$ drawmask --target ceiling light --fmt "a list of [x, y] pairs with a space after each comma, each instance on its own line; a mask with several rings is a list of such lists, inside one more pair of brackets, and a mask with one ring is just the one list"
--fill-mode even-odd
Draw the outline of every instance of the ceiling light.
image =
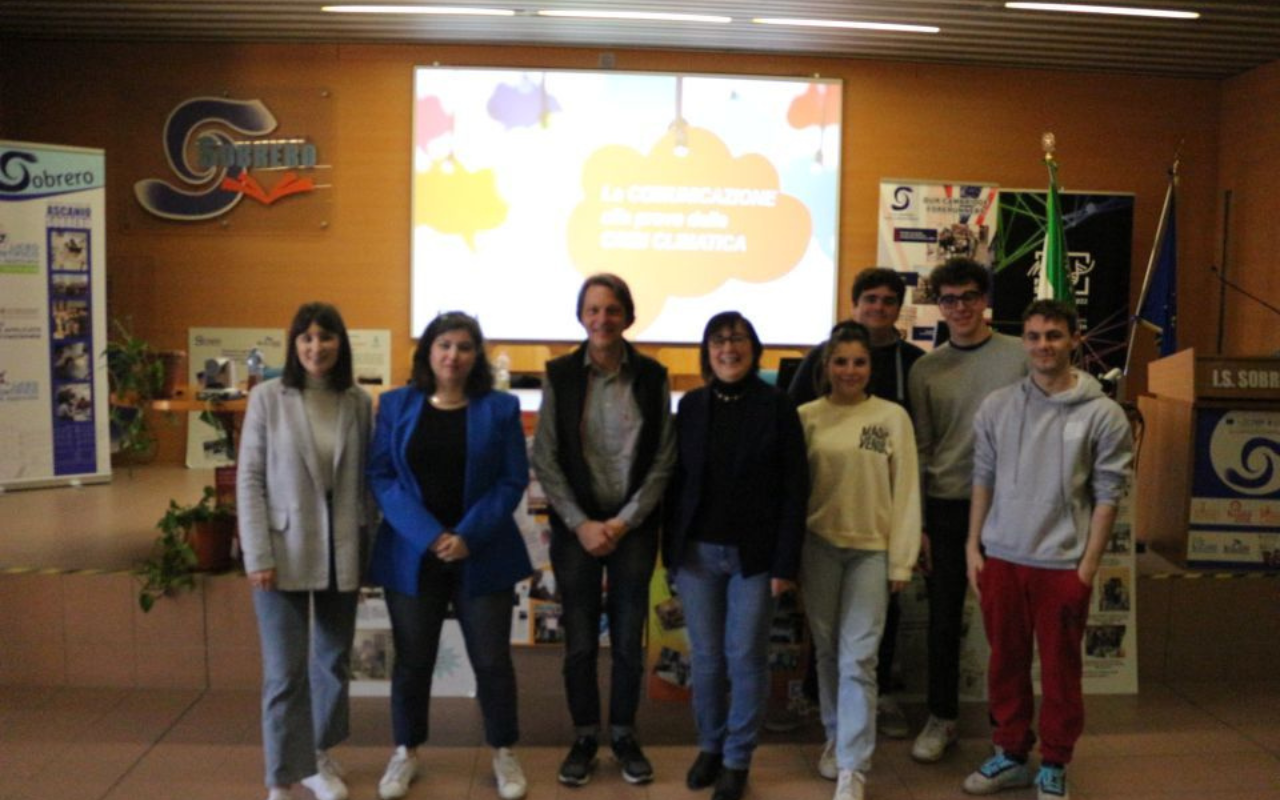
[[1004, 7], [1012, 9], [1069, 12], [1148, 17], [1178, 19], [1196, 19], [1200, 17], [1199, 12], [1193, 12], [1146, 8], [1040, 2], [1006, 2]]
[[774, 18], [753, 18], [752, 22], [758, 24], [849, 29], [917, 33], [926, 33], [935, 34], [940, 32], [940, 28], [933, 26], [870, 22], [812, 19]]
[[321, 10], [325, 12], [344, 13], [397, 14], [454, 15], [494, 16], [515, 16], [516, 12], [511, 10], [475, 7], [458, 7], [423, 5], [324, 5]]
[[712, 23], [725, 24], [732, 21], [731, 17], [722, 16], [689, 14], [628, 11], [555, 10], [540, 10], [535, 13], [539, 16], [596, 19]]

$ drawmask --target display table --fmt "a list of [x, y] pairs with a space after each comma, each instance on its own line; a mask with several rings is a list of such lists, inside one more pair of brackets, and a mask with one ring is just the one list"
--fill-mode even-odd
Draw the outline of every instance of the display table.
[[1138, 399], [1145, 423], [1145, 433], [1137, 473], [1137, 536], [1171, 561], [1191, 568], [1238, 569], [1280, 571], [1280, 358], [1199, 356], [1189, 349], [1149, 364], [1149, 395]]
[[236, 453], [236, 442], [248, 405], [248, 394], [233, 398], [213, 396], [201, 399], [191, 386], [183, 385], [177, 387], [171, 397], [156, 399], [151, 402], [151, 408], [157, 411], [174, 413], [185, 412], [208, 413], [220, 426], [226, 437], [226, 452], [232, 454]]

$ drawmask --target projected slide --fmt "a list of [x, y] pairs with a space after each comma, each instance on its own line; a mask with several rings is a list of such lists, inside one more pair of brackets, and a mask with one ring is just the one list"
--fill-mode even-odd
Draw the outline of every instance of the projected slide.
[[489, 338], [516, 341], [572, 341], [583, 337], [574, 317], [576, 294], [583, 277], [599, 271], [618, 272], [632, 285], [638, 318], [629, 335], [640, 342], [696, 343], [709, 316], [732, 307], [750, 316], [767, 344], [813, 344], [827, 335], [835, 314], [840, 159], [841, 85], [836, 81], [605, 72], [522, 71], [420, 67], [414, 75], [412, 329], [416, 336], [437, 312], [457, 308], [477, 314]]

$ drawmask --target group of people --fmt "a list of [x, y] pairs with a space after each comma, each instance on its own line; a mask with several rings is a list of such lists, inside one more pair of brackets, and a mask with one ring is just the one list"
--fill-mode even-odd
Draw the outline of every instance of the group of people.
[[[875, 267], [856, 276], [853, 315], [807, 358], [788, 394], [759, 377], [763, 345], [750, 319], [732, 310], [711, 317], [699, 344], [703, 385], [683, 396], [674, 416], [667, 369], [625, 340], [636, 310], [626, 281], [604, 272], [585, 279], [576, 302], [586, 339], [580, 347], [549, 362], [531, 458], [551, 511], [550, 557], [562, 605], [564, 687], [575, 737], [557, 776], [568, 787], [591, 781], [603, 735], [627, 783], [647, 784], [655, 775], [636, 734], [650, 580], [660, 551], [682, 602], [689, 639], [698, 752], [685, 777], [690, 790], [713, 787], [713, 800], [741, 800], [769, 695], [768, 632], [776, 597], [799, 588], [812, 633], [819, 700], [827, 740], [817, 770], [836, 783], [835, 800], [862, 800], [876, 742], [877, 719], [906, 736], [906, 719], [891, 698], [895, 597], [924, 563], [929, 587], [929, 719], [911, 749], [918, 761], [938, 761], [956, 738], [961, 610], [967, 585], [978, 591], [992, 649], [990, 688], [995, 754], [964, 782], [964, 791], [981, 794], [1036, 782], [1042, 797], [1067, 797], [1064, 770], [1083, 725], [1080, 646], [1091, 587], [1128, 469], [1129, 435], [1123, 412], [1070, 359], [1080, 333], [1072, 308], [1045, 300], [1028, 308], [1022, 341], [992, 331], [984, 317], [990, 278], [982, 265], [957, 257], [929, 276], [951, 340], [927, 355], [899, 338], [895, 326], [906, 288], [894, 271]], [[383, 800], [405, 797], [419, 772], [418, 748], [427, 741], [431, 682], [443, 620], [453, 606], [472, 665], [498, 792], [506, 800], [524, 797], [529, 786], [513, 747], [519, 738], [516, 682], [509, 641], [513, 586], [533, 571], [513, 516], [530, 476], [518, 401], [496, 390], [478, 321], [460, 311], [438, 315], [418, 339], [410, 386], [382, 394], [374, 422], [369, 397], [353, 384], [350, 341], [337, 308], [316, 302], [300, 308], [291, 326], [284, 374], [252, 391], [241, 443], [238, 491], [242, 546], [260, 629], [263, 657], [263, 732], [269, 800], [284, 800], [299, 782], [322, 800], [347, 798], [342, 769], [328, 752], [348, 735], [348, 681], [358, 590], [365, 583], [384, 587], [395, 649], [390, 710], [395, 748], [378, 788]], [[1030, 660], [1033, 636], [1042, 660], [1041, 765], [1034, 778], [1027, 761], [1033, 744]], [[597, 667], [602, 613], [609, 627], [611, 686], [605, 729]]]

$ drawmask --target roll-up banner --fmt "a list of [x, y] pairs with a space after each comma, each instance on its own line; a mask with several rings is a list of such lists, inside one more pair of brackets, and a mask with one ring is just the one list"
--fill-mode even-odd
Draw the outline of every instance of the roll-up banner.
[[105, 159], [103, 150], [0, 140], [0, 489], [29, 488], [110, 480], [107, 372], [102, 354], [106, 344], [105, 259]]

